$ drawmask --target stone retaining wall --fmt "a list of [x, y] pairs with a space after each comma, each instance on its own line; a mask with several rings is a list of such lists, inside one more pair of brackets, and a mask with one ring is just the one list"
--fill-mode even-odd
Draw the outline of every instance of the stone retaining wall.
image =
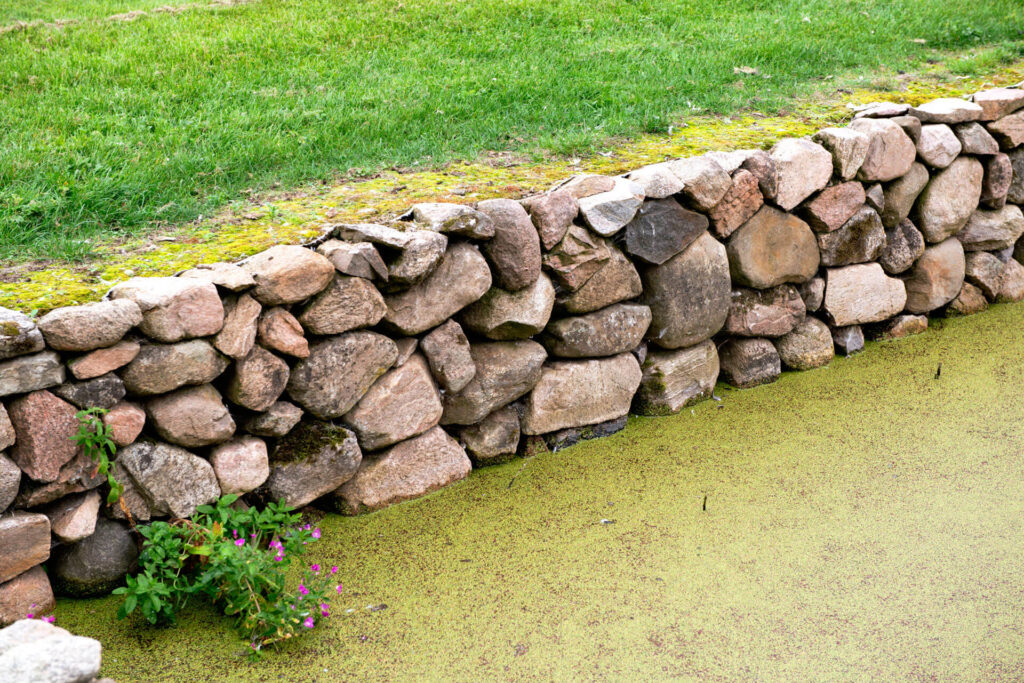
[[967, 100], [943, 99], [916, 108], [886, 103], [861, 110], [848, 127], [824, 129], [810, 139], [785, 139], [770, 149], [719, 153], [647, 166], [620, 177], [577, 176], [539, 197], [485, 200], [476, 205], [420, 204], [391, 225], [331, 225], [313, 245], [275, 247], [239, 263], [201, 266], [171, 278], [137, 278], [113, 287], [103, 302], [54, 310], [37, 320], [0, 308], [0, 618], [0, 624], [53, 607], [53, 589], [72, 596], [108, 592], [134, 564], [137, 550], [120, 506], [103, 506], [103, 480], [72, 441], [78, 408], [103, 407], [117, 444], [116, 478], [125, 485], [124, 504], [136, 522], [185, 516], [224, 493], [244, 494], [249, 503], [282, 498], [295, 507], [315, 503], [348, 515], [374, 510], [450, 485], [477, 467], [619, 430], [629, 412], [665, 416], [710, 396], [717, 380], [744, 388], [774, 381], [783, 369], [812, 369], [863, 348], [864, 338], [890, 339], [927, 330], [927, 316], [979, 313], [990, 302], [1024, 299], [1024, 214], [1024, 90], [996, 88]]

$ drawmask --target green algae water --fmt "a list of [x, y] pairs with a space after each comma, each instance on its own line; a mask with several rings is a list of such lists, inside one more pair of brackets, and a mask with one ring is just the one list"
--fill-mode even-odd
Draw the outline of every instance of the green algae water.
[[331, 609], [336, 615], [312, 633], [251, 664], [229, 620], [204, 609], [189, 611], [176, 628], [161, 629], [115, 620], [116, 599], [59, 602], [58, 624], [104, 642], [104, 675], [126, 681], [541, 680], [562, 679], [1021, 680], [1024, 671], [1024, 305], [1003, 305], [969, 318], [934, 322], [926, 335], [868, 346], [866, 352], [815, 371], [785, 374], [778, 382], [743, 392], [718, 387], [721, 402], [708, 401], [669, 418], [632, 418], [623, 433], [560, 451], [473, 472], [468, 479], [430, 496], [358, 518], [325, 517], [323, 538], [308, 560], [338, 565], [346, 587]]

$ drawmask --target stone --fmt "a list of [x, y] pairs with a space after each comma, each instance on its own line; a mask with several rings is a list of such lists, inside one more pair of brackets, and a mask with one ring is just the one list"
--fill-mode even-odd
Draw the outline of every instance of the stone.
[[776, 143], [770, 152], [778, 172], [778, 187], [773, 201], [784, 210], [789, 212], [811, 195], [825, 187], [832, 175], [833, 163], [831, 154], [822, 146], [807, 139], [786, 138]]
[[910, 220], [903, 220], [897, 227], [885, 231], [885, 247], [877, 259], [885, 271], [891, 275], [902, 273], [909, 269], [913, 264], [924, 252], [926, 246], [924, 238]]
[[188, 387], [151, 399], [146, 406], [147, 414], [157, 433], [168, 442], [185, 447], [202, 447], [226, 441], [234, 434], [235, 424], [222, 400], [220, 393], [210, 384], [193, 387]]
[[823, 277], [814, 277], [799, 286], [799, 292], [807, 312], [814, 312], [819, 310], [824, 301], [825, 281]]
[[885, 228], [894, 228], [908, 218], [916, 200], [929, 182], [930, 176], [925, 166], [915, 162], [904, 176], [884, 185], [884, 205], [880, 214]]
[[383, 508], [396, 503], [419, 497], [463, 478], [471, 471], [471, 463], [464, 449], [440, 427], [435, 427], [425, 433], [396, 445], [378, 455], [365, 458], [355, 475], [337, 490], [332, 497], [335, 506], [340, 513], [353, 515]]
[[80, 450], [73, 438], [79, 427], [75, 408], [48, 391], [39, 390], [18, 398], [8, 404], [8, 411], [16, 436], [16, 442], [9, 455], [26, 475], [39, 482], [53, 482], [58, 478], [61, 468], [75, 457]]
[[1014, 114], [1008, 115], [990, 123], [987, 126], [988, 131], [996, 138], [1002, 148], [1006, 150], [1011, 150], [1024, 143], [1024, 112], [1018, 112]]
[[628, 413], [632, 399], [640, 384], [642, 373], [636, 359], [629, 352], [608, 358], [570, 361], [552, 361], [544, 364], [540, 380], [527, 397], [521, 422], [522, 433], [530, 435], [543, 434], [567, 428], [580, 427], [616, 419]]
[[915, 107], [911, 107], [909, 114], [918, 118], [924, 123], [933, 123], [954, 124], [980, 120], [983, 115], [983, 109], [979, 104], [956, 98], [939, 98]]
[[1024, 203], [1024, 148], [1014, 150], [1007, 155], [1011, 163], [1012, 177], [1006, 195], [1006, 201], [1020, 205]]
[[0, 307], [0, 360], [11, 358], [41, 351], [45, 348], [45, 342], [42, 334], [33, 320], [23, 313], [6, 308]]
[[879, 215], [872, 209], [864, 204], [838, 231], [817, 234], [821, 265], [828, 267], [848, 265], [876, 260], [882, 253], [886, 245], [886, 234]]
[[774, 158], [764, 150], [757, 149], [743, 151], [745, 158], [741, 165], [742, 169], [751, 172], [758, 180], [759, 187], [765, 199], [774, 200], [778, 192], [779, 174]]
[[260, 487], [270, 475], [267, 445], [263, 440], [252, 436], [240, 436], [216, 446], [210, 452], [209, 461], [215, 473], [222, 495], [247, 493]]
[[682, 192], [685, 183], [672, 171], [673, 162], [662, 162], [642, 167], [627, 174], [626, 178], [640, 186], [646, 199], [663, 199]]
[[1014, 112], [1024, 106], [1024, 90], [1016, 88], [995, 88], [983, 91], [974, 94], [970, 100], [982, 108], [982, 112], [979, 121], [993, 121]]
[[134, 523], [147, 522], [152, 520], [153, 514], [148, 503], [124, 466], [119, 463], [114, 462], [113, 477], [124, 487], [117, 505], [107, 506], [106, 516], [112, 519], [126, 520], [130, 517]]
[[774, 340], [775, 345], [782, 363], [788, 368], [796, 370], [806, 370], [821, 367], [828, 364], [834, 356], [834, 350], [831, 332], [826, 324], [814, 317], [807, 317], [802, 321], [790, 332], [785, 335]]
[[705, 216], [683, 208], [675, 199], [646, 200], [626, 227], [625, 238], [625, 250], [630, 254], [650, 264], [659, 265], [683, 251], [707, 230], [709, 222]]
[[878, 263], [868, 263], [828, 269], [826, 273], [826, 285], [823, 309], [836, 327], [843, 327], [881, 321], [902, 311], [907, 301], [907, 292], [901, 280], [887, 276]]
[[958, 316], [964, 316], [979, 313], [987, 309], [988, 303], [985, 296], [979, 288], [967, 282], [965, 282], [960, 292], [956, 298], [946, 306], [944, 313], [947, 317]]
[[334, 277], [335, 268], [327, 258], [309, 249], [295, 245], [277, 245], [244, 260], [240, 264], [252, 277], [256, 284], [250, 293], [257, 301], [266, 306], [273, 306], [295, 303], [314, 296], [328, 286]]
[[731, 175], [741, 168], [744, 162], [752, 150], [739, 150], [735, 151], [714, 151], [705, 153], [704, 156], [716, 162], [727, 173]]
[[[142, 315], [142, 321], [137, 325], [142, 333], [154, 340], [162, 342], [176, 342], [187, 339], [212, 335], [220, 331], [224, 321], [224, 308], [215, 286], [211, 283], [189, 278], [161, 277], [134, 278], [114, 286], [106, 296], [113, 301], [128, 300], [136, 303]], [[129, 308], [123, 323], [136, 319]]]
[[364, 278], [343, 276], [339, 275], [334, 278], [333, 282], [307, 305], [298, 319], [305, 329], [314, 334], [321, 335], [333, 335], [377, 324], [384, 316], [387, 309], [382, 296], [372, 284]]
[[122, 339], [129, 330], [143, 321], [142, 312], [134, 301], [127, 299], [119, 299], [57, 309], [41, 317], [37, 324], [48, 346], [59, 351], [84, 352], [113, 345]]
[[682, 195], [693, 208], [703, 212], [708, 211], [718, 204], [732, 185], [732, 181], [729, 175], [712, 157], [702, 156], [677, 160], [670, 162], [672, 171], [683, 184]]
[[330, 239], [317, 247], [317, 252], [326, 257], [340, 274], [387, 282], [389, 278], [388, 268], [380, 254], [374, 245], [368, 242], [348, 242], [334, 239]]
[[913, 116], [905, 115], [904, 116], [894, 117], [891, 120], [899, 125], [916, 146], [920, 141], [923, 126], [921, 120]]
[[125, 576], [137, 568], [138, 552], [135, 540], [130, 530], [122, 522], [99, 518], [94, 533], [75, 544], [57, 548], [49, 565], [54, 588], [59, 595], [79, 598], [104, 596], [122, 584]]
[[925, 313], [938, 308], [953, 300], [960, 292], [965, 276], [965, 259], [962, 244], [955, 238], [950, 238], [937, 245], [929, 246], [915, 264], [905, 282], [907, 293], [906, 310], [911, 313]]
[[443, 397], [444, 409], [441, 424], [469, 425], [478, 422], [491, 413], [528, 393], [540, 380], [542, 364], [548, 355], [542, 345], [531, 340], [471, 344], [470, 351], [476, 370], [474, 377], [460, 392], [447, 394]]
[[555, 290], [548, 276], [542, 273], [533, 284], [515, 292], [493, 287], [480, 299], [463, 310], [461, 317], [462, 323], [467, 329], [493, 340], [504, 340], [525, 339], [541, 332], [549, 321], [555, 300]]
[[[0, 658], [0, 666], [12, 681], [32, 681], [36, 683], [63, 683], [67, 681], [93, 681], [101, 666], [101, 643], [94, 639], [71, 635], [67, 637], [54, 637], [31, 642], [15, 648]], [[97, 683], [109, 683], [109, 679], [104, 679]]]
[[495, 235], [495, 226], [487, 215], [468, 206], [460, 204], [431, 202], [415, 204], [410, 210], [413, 220], [426, 228], [440, 233], [457, 235], [472, 239], [489, 239]]
[[[661, 265], [645, 268], [641, 274], [644, 292], [640, 302], [651, 308], [652, 319], [647, 338], [663, 348], [672, 349], [692, 346], [714, 335], [722, 328], [728, 315], [730, 300], [729, 260], [725, 247], [708, 233], [704, 234], [681, 253]], [[742, 232], [742, 227], [733, 238]]]
[[290, 369], [285, 361], [261, 347], [254, 347], [246, 357], [237, 361], [232, 372], [226, 391], [227, 398], [235, 404], [260, 413], [270, 408], [286, 389], [290, 376]]
[[520, 438], [520, 420], [517, 410], [511, 406], [506, 406], [490, 414], [478, 423], [461, 429], [459, 433], [461, 443], [475, 464], [480, 465], [496, 464], [512, 459], [516, 454]]
[[198, 506], [215, 502], [221, 493], [213, 468], [207, 461], [179, 447], [159, 442], [139, 441], [120, 450], [116, 462], [120, 464], [154, 515], [186, 518], [194, 514]]
[[244, 429], [251, 434], [268, 437], [282, 437], [291, 431], [301, 420], [303, 413], [302, 409], [286, 401], [277, 401], [264, 412], [253, 417], [245, 424]]
[[552, 322], [538, 339], [551, 355], [566, 358], [600, 357], [616, 355], [630, 350], [640, 344], [651, 322], [651, 311], [647, 306], [630, 303], [618, 303], [603, 309], [576, 317], [563, 318]]
[[0, 547], [3, 551], [0, 555], [0, 583], [6, 582], [28, 570], [46, 561], [50, 555], [50, 521], [44, 514], [15, 511], [0, 517]]
[[222, 353], [236, 359], [245, 357], [252, 349], [255, 344], [257, 333], [257, 324], [262, 308], [261, 304], [246, 293], [238, 297], [233, 296], [224, 300], [225, 320], [223, 328], [213, 339], [213, 346]]
[[495, 285], [509, 291], [517, 291], [535, 283], [541, 271], [541, 252], [539, 235], [526, 211], [518, 202], [508, 199], [491, 199], [479, 203], [478, 209], [494, 222], [495, 236], [484, 244], [484, 254], [493, 267], [493, 277]]
[[25, 476], [22, 477], [21, 486], [13, 505], [15, 509], [32, 509], [52, 502], [64, 496], [97, 488], [104, 482], [106, 478], [96, 472], [96, 465], [92, 458], [80, 450], [76, 456], [62, 467], [56, 479], [50, 482], [37, 482]]
[[868, 335], [870, 339], [880, 341], [892, 340], [925, 332], [928, 328], [928, 318], [924, 315], [901, 314], [883, 322], [874, 324], [868, 328]]
[[965, 226], [955, 235], [963, 245], [965, 251], [997, 251], [1013, 246], [1024, 232], [1024, 214], [1017, 205], [1009, 204], [997, 210], [978, 209], [972, 213]]
[[137, 395], [152, 395], [170, 392], [182, 386], [210, 383], [225, 370], [229, 363], [228, 359], [215, 350], [207, 340], [192, 340], [168, 345], [158, 344], [144, 344], [137, 357], [123, 369], [121, 377], [128, 391]]
[[754, 216], [765, 202], [756, 177], [748, 171], [741, 169], [732, 174], [732, 185], [717, 205], [707, 212], [714, 232], [718, 237], [723, 239], [727, 238], [741, 225]]
[[584, 285], [575, 291], [556, 296], [556, 303], [560, 309], [570, 314], [579, 314], [592, 312], [613, 304], [640, 296], [643, 290], [640, 276], [632, 262], [619, 250], [609, 244], [608, 249], [610, 257]]
[[915, 223], [929, 243], [938, 243], [955, 234], [965, 225], [978, 204], [980, 198], [983, 173], [982, 165], [978, 160], [970, 157], [960, 157], [944, 170], [938, 172], [931, 180], [918, 198], [914, 208]]
[[738, 288], [732, 290], [729, 314], [722, 331], [727, 334], [748, 337], [776, 337], [787, 333], [806, 316], [806, 306], [797, 289], [791, 285], [782, 285], [777, 287], [765, 290]]
[[954, 132], [962, 147], [962, 153], [974, 155], [994, 155], [999, 153], [999, 144], [986, 129], [980, 123], [971, 122], [958, 125], [954, 128]]
[[562, 240], [542, 257], [544, 269], [551, 273], [561, 289], [574, 292], [580, 289], [592, 277], [598, 272], [611, 257], [609, 243], [580, 226], [571, 224]]
[[[0, 627], [8, 625], [23, 619], [30, 613], [39, 616], [52, 613], [57, 606], [47, 573], [41, 565], [35, 567], [0, 585]], [[9, 673], [9, 668], [2, 669]]]
[[917, 152], [916, 147], [911, 139], [897, 123], [887, 119], [864, 119], [857, 119], [850, 124], [851, 128], [867, 135], [870, 140], [868, 153], [856, 177], [863, 182], [891, 181], [907, 173], [914, 162]]
[[800, 215], [815, 232], [824, 233], [839, 230], [865, 203], [866, 198], [864, 189], [860, 182], [852, 181], [829, 187], [819, 193], [811, 200], [802, 205], [800, 209]]
[[856, 109], [855, 119], [864, 118], [887, 118], [903, 116], [910, 110], [910, 106], [906, 104], [887, 102], [874, 102], [858, 106]]
[[476, 367], [470, 352], [470, 344], [461, 326], [452, 319], [432, 330], [421, 340], [420, 347], [427, 360], [434, 378], [446, 393], [458, 393], [472, 380], [476, 373]]
[[[491, 273], [486, 261], [475, 246], [463, 242], [454, 244], [445, 254], [435, 271], [422, 282], [403, 292], [385, 297], [387, 312], [384, 319], [390, 326], [405, 335], [419, 334], [436, 326], [454, 315], [463, 308], [482, 297], [492, 285]], [[504, 229], [497, 220], [498, 232], [488, 244], [497, 244], [504, 250], [508, 245]]]
[[615, 182], [614, 178], [606, 176], [594, 174], [578, 174], [564, 181], [557, 186], [554, 190], [563, 190], [571, 194], [574, 198], [578, 199], [594, 195], [599, 193], [611, 191], [615, 186]]
[[781, 375], [781, 362], [780, 357], [774, 345], [770, 340], [761, 338], [733, 338], [726, 341], [719, 349], [720, 378], [726, 383], [739, 388], [750, 388], [775, 381]]
[[880, 214], [884, 208], [884, 189], [882, 183], [872, 183], [865, 191], [865, 203], [870, 207]]
[[123, 381], [115, 375], [111, 373], [103, 376], [82, 382], [69, 382], [53, 388], [52, 392], [56, 395], [83, 410], [94, 408], [108, 409], [114, 406], [127, 394]]
[[579, 214], [579, 208], [578, 201], [571, 191], [561, 189], [557, 189], [550, 192], [525, 199], [522, 203], [527, 210], [538, 233], [543, 250], [548, 251], [561, 241], [569, 227]]
[[65, 497], [52, 504], [45, 512], [50, 521], [52, 534], [62, 543], [74, 543], [87, 537], [94, 532], [99, 514], [101, 499], [98, 491], [94, 490]]
[[304, 421], [279, 441], [271, 456], [271, 473], [262, 491], [266, 500], [281, 501], [294, 508], [302, 507], [335, 490], [356, 474], [363, 457], [355, 434], [346, 428], [325, 422], [315, 421]]
[[402, 367], [416, 351], [420, 341], [415, 337], [402, 337], [394, 341], [398, 350], [398, 355], [395, 363], [393, 367]]
[[276, 307], [264, 311], [260, 317], [257, 325], [258, 339], [260, 344], [267, 349], [299, 358], [306, 358], [309, 354], [309, 346], [302, 327], [298, 320], [284, 308]]
[[844, 356], [851, 356], [864, 350], [865, 340], [862, 327], [858, 325], [833, 328], [831, 332], [834, 347], [836, 351]]
[[397, 287], [415, 285], [431, 274], [443, 257], [448, 246], [448, 238], [444, 235], [431, 230], [410, 228], [406, 230], [400, 230], [390, 227], [372, 224], [343, 224], [334, 227], [332, 235], [346, 241], [355, 243], [370, 242], [377, 246], [388, 265], [388, 284]]
[[92, 379], [114, 371], [123, 367], [135, 359], [141, 348], [138, 342], [131, 340], [123, 340], [107, 348], [98, 349], [68, 362], [68, 367], [75, 378], [81, 380]]
[[616, 419], [582, 427], [574, 427], [547, 433], [541, 437], [533, 436], [527, 438], [536, 439], [540, 438], [550, 452], [556, 452], [577, 444], [583, 441], [610, 436], [625, 429], [628, 422], [628, 417], [624, 415]]
[[811, 139], [824, 147], [832, 156], [834, 171], [836, 176], [845, 181], [852, 180], [866, 159], [870, 145], [870, 138], [866, 134], [850, 128], [825, 128], [814, 135]]
[[205, 281], [223, 289], [233, 292], [240, 292], [255, 286], [255, 280], [245, 269], [235, 264], [222, 262], [217, 262], [210, 264], [202, 264], [181, 273], [178, 277]]
[[361, 448], [368, 451], [378, 450], [422, 433], [439, 423], [443, 410], [441, 400], [426, 360], [421, 354], [414, 354], [407, 363], [386, 373], [372, 385], [351, 411], [344, 415], [344, 423], [356, 433]]
[[22, 473], [20, 469], [12, 460], [2, 453], [0, 453], [0, 514], [7, 510], [18, 494]]
[[[1013, 165], [1009, 156], [1002, 153], [982, 159], [983, 169], [982, 191], [980, 198], [980, 205], [985, 208], [998, 209], [1005, 205], [1010, 188], [1015, 176]], [[1024, 162], [1024, 155], [1020, 155], [1022, 162]], [[1024, 168], [1024, 163], [1020, 164]]]
[[300, 361], [293, 367], [287, 387], [288, 394], [308, 412], [321, 419], [339, 418], [350, 410], [377, 379], [393, 366], [397, 358], [397, 348], [392, 340], [380, 334], [364, 331], [356, 331], [315, 342], [311, 347], [309, 357]]
[[610, 236], [615, 234], [631, 221], [644, 200], [643, 189], [635, 183], [624, 178], [615, 178], [613, 188], [609, 191], [596, 194], [578, 199], [579, 215], [590, 229], [602, 236]]
[[14, 444], [16, 440], [16, 435], [8, 414], [4, 405], [0, 402], [0, 452]]
[[920, 138], [917, 144], [917, 153], [919, 158], [928, 165], [939, 169], [946, 168], [960, 153], [962, 149], [960, 141], [949, 126], [942, 124], [929, 124], [922, 127]]
[[682, 408], [711, 397], [719, 372], [719, 357], [714, 341], [707, 340], [695, 346], [671, 351], [652, 350], [641, 365], [642, 377], [639, 388], [633, 400], [633, 411], [642, 415], [665, 415], [678, 413]]
[[996, 301], [1002, 303], [1012, 303], [1024, 300], [1024, 266], [1014, 259], [1011, 259], [1006, 262], [1000, 281], [1000, 287], [996, 297]]
[[111, 438], [117, 446], [123, 447], [134, 443], [143, 430], [146, 420], [145, 410], [136, 404], [129, 402], [120, 402], [109, 410], [102, 418], [109, 431]]
[[37, 354], [17, 357], [0, 363], [0, 397], [15, 394], [25, 393], [48, 388], [63, 383], [65, 379], [65, 369], [58, 354], [51, 351], [46, 351]]
[[805, 222], [796, 217], [765, 205], [753, 218], [738, 229], [730, 238], [727, 248], [729, 267], [733, 279], [740, 285], [764, 289], [787, 283], [801, 283], [813, 277], [817, 272], [820, 260], [818, 245], [813, 232]]

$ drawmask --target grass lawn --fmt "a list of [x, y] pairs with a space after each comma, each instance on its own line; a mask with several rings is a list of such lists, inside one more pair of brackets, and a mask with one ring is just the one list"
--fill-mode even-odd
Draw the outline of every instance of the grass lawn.
[[[372, 172], [383, 167], [437, 164], [455, 158], [472, 158], [487, 150], [576, 153], [612, 136], [661, 131], [691, 112], [727, 112], [746, 107], [775, 111], [813, 79], [854, 69], [920, 64], [932, 51], [998, 43], [1018, 55], [1024, 38], [1024, 6], [1017, 0], [477, 0], [261, 0], [229, 7], [147, 15], [130, 22], [101, 20], [106, 15], [153, 7], [154, 2], [0, 0], [0, 27], [21, 20], [79, 17], [90, 20], [60, 28], [41, 26], [0, 35], [0, 260], [17, 261], [42, 257], [77, 258], [90, 254], [90, 238], [193, 219], [257, 190]], [[757, 68], [760, 76], [734, 75], [737, 65]]]

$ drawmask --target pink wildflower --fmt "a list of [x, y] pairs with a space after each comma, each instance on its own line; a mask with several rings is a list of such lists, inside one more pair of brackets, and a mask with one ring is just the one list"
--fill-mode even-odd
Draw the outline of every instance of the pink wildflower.
[[336, 566], [332, 566], [331, 571], [332, 576], [338, 572], [338, 567]]
[[310, 629], [314, 628], [315, 623], [314, 620], [312, 616], [306, 618], [303, 624], [306, 628]]
[[240, 547], [244, 545], [245, 543], [245, 539], [243, 538], [239, 538], [235, 541], [235, 545]]
[[319, 528], [315, 528], [312, 532], [311, 536], [315, 539], [320, 539], [321, 537], [321, 531]]
[[318, 564], [315, 564], [311, 565], [311, 568], [314, 573], [319, 573], [320, 569], [320, 565]]
[[299, 585], [299, 591], [302, 596], [308, 595], [309, 591], [301, 582]]
[[44, 617], [43, 620], [44, 621], [51, 624], [55, 623], [56, 618], [55, 615], [51, 615]]

